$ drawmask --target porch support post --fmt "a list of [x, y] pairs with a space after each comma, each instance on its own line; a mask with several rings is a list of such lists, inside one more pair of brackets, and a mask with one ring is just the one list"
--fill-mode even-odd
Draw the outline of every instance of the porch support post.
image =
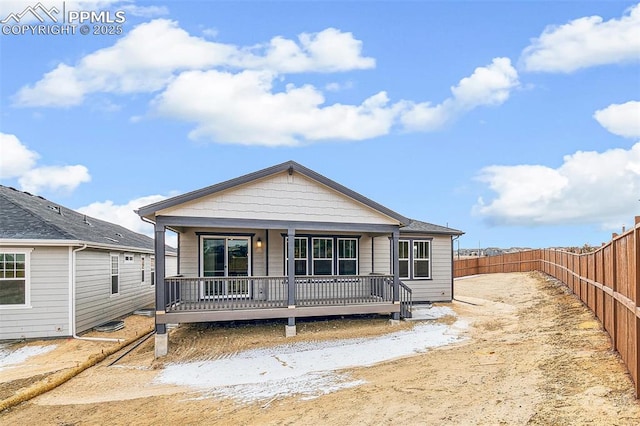
[[[288, 228], [288, 242], [287, 249], [288, 257], [287, 266], [288, 272], [287, 276], [288, 282], [288, 308], [294, 310], [296, 305], [295, 284], [295, 228]], [[295, 317], [291, 315], [288, 319], [288, 323], [285, 327], [285, 337], [292, 337], [296, 335]]]
[[[400, 304], [399, 293], [399, 228], [393, 231], [392, 238], [392, 250], [391, 250], [393, 266], [393, 304]], [[400, 320], [400, 313], [395, 311], [392, 315], [392, 320]]]
[[157, 322], [158, 314], [165, 314], [165, 302], [166, 298], [165, 293], [165, 226], [160, 224], [156, 223], [155, 228], [155, 297], [156, 324], [155, 329], [156, 333], [155, 338], [155, 358], [167, 355], [168, 351], [168, 337], [166, 324]]

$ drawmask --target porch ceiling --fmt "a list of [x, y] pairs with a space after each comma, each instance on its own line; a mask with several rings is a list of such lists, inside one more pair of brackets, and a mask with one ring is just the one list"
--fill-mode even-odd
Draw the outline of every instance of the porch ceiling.
[[284, 230], [293, 229], [297, 231], [324, 231], [357, 232], [388, 234], [399, 230], [399, 226], [386, 224], [354, 223], [324, 222], [296, 221], [265, 220], [259, 219], [236, 219], [201, 217], [169, 216], [156, 216], [156, 225], [163, 226], [173, 229], [192, 227], [207, 227], [224, 228], [247, 229], [277, 229]]

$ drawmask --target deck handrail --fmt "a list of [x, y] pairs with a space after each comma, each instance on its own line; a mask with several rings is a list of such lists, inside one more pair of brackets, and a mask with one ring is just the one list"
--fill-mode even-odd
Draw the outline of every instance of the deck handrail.
[[[172, 276], [165, 278], [165, 308], [167, 312], [180, 311], [258, 309], [288, 307], [288, 276], [246, 276], [224, 277], [198, 277]], [[385, 303], [393, 302], [393, 275], [312, 275], [312, 276], [295, 276], [295, 306], [328, 306]]]

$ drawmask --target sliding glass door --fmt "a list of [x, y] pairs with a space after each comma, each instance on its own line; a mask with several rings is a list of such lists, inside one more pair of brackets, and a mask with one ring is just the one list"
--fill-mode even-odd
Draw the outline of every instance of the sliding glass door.
[[201, 247], [201, 277], [221, 277], [217, 279], [206, 279], [201, 285], [201, 295], [205, 298], [236, 297], [249, 297], [249, 286], [247, 278], [250, 274], [250, 237], [203, 237]]

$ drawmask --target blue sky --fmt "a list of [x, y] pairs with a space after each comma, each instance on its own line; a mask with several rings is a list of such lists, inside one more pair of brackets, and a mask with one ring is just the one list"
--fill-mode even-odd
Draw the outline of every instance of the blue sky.
[[[75, 34], [34, 34], [29, 26], [39, 24], [30, 10], [17, 20], [15, 16], [39, 2], [7, 1], [0, 3], [0, 120], [0, 183], [44, 196], [65, 206], [147, 233], [151, 230], [132, 211], [141, 206], [292, 159], [406, 216], [463, 230], [460, 247], [534, 247], [600, 245], [640, 215], [640, 3], [624, 1], [452, 2], [412, 1], [220, 2], [46, 1], [38, 11], [65, 10], [67, 21], [45, 21], [47, 27], [75, 25]], [[69, 11], [96, 12], [84, 22], [71, 21]], [[79, 34], [82, 24], [89, 25], [90, 34]], [[120, 34], [93, 35], [94, 30]]]

